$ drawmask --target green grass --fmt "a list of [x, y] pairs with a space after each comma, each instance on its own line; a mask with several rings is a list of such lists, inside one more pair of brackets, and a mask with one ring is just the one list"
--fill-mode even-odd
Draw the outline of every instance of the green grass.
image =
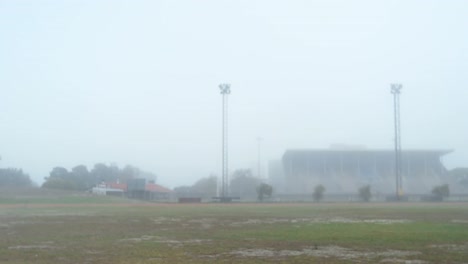
[[49, 194], [28, 203], [17, 202], [25, 197], [12, 199], [10, 204], [4, 194], [0, 208], [0, 263], [380, 263], [399, 263], [409, 260], [425, 261], [429, 263], [465, 263], [468, 259], [468, 205], [463, 203], [443, 203], [361, 204], [357, 203], [343, 204], [213, 204], [194, 205], [158, 204], [131, 201], [109, 197], [93, 197], [61, 194], [54, 197]]
[[123, 198], [104, 196], [97, 196], [82, 192], [70, 192], [54, 190], [40, 189], [0, 189], [0, 205], [15, 205], [22, 204], [20, 205], [39, 204], [78, 204], [83, 203], [90, 204], [117, 203], [128, 202], [128, 200]]

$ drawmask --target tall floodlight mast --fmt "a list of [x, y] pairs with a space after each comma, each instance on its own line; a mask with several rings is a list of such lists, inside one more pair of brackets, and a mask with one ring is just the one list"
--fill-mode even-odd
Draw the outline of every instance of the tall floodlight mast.
[[394, 98], [394, 121], [395, 143], [395, 167], [396, 189], [396, 197], [398, 201], [403, 194], [402, 182], [401, 155], [401, 139], [400, 116], [400, 102], [399, 97], [402, 88], [402, 84], [391, 84], [391, 92]]
[[258, 173], [257, 177], [260, 179], [262, 178], [261, 163], [261, 145], [263, 138], [259, 137], [257, 137], [258, 149], [258, 156], [257, 163], [258, 161], [257, 167], [258, 165], [257, 170], [257, 175]]
[[223, 83], [219, 85], [220, 91], [222, 95], [222, 180], [221, 199], [225, 201], [228, 196], [228, 184], [229, 186], [228, 179], [228, 96], [231, 92], [230, 88], [230, 84]]

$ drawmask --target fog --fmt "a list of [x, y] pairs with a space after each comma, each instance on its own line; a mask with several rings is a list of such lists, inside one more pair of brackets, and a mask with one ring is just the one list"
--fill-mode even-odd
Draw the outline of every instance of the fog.
[[158, 175], [158, 183], [171, 187], [192, 183], [202, 177], [221, 173], [221, 97], [217, 84], [230, 83], [232, 92], [229, 96], [229, 171], [241, 168], [256, 168], [258, 153], [257, 137], [261, 137], [261, 171], [266, 171], [268, 159], [280, 159], [286, 149], [327, 148], [331, 144], [360, 144], [372, 149], [393, 149], [393, 100], [390, 90], [390, 83], [402, 83], [401, 105], [402, 149], [455, 149], [443, 159], [446, 167], [468, 166], [468, 125], [466, 121], [468, 90], [468, 38], [466, 32], [468, 22], [466, 1], [184, 1], [0, 1], [0, 167], [20, 167], [40, 184], [54, 166], [72, 167], [83, 163], [90, 168], [97, 162], [112, 163], [122, 167], [129, 163]]

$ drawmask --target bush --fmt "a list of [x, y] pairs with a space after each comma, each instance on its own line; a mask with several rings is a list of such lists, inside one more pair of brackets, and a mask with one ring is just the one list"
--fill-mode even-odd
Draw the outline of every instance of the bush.
[[263, 201], [264, 197], [264, 196], [271, 197], [273, 189], [272, 186], [269, 185], [265, 183], [263, 183], [257, 187], [258, 200]]
[[43, 183], [42, 188], [49, 189], [53, 189], [72, 190], [76, 190], [76, 184], [70, 180], [68, 179], [54, 179], [50, 180], [47, 180], [47, 181]]
[[450, 193], [449, 186], [448, 184], [442, 184], [444, 185], [435, 186], [432, 191], [432, 194], [437, 197], [441, 199], [441, 201], [443, 197], [449, 197]]
[[359, 196], [362, 201], [369, 202], [372, 195], [371, 193], [371, 189], [370, 185], [366, 185], [360, 188], [359, 189]]
[[320, 184], [316, 186], [313, 193], [313, 198], [315, 202], [320, 202], [323, 198], [325, 190], [326, 190], [324, 186]]

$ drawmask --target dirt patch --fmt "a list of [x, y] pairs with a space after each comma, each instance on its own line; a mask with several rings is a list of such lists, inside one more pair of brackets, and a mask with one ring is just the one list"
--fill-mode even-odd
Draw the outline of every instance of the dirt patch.
[[335, 246], [325, 246], [327, 247], [313, 248], [308, 248], [300, 250], [284, 250], [262, 249], [242, 249], [230, 252], [230, 254], [242, 257], [284, 257], [306, 255], [306, 256], [323, 257], [323, 258], [332, 257], [343, 259], [362, 259], [360, 258], [370, 259], [378, 257], [404, 257], [417, 255], [422, 253], [414, 251], [408, 251], [390, 250], [378, 252], [372, 252], [358, 251], [341, 247]]

